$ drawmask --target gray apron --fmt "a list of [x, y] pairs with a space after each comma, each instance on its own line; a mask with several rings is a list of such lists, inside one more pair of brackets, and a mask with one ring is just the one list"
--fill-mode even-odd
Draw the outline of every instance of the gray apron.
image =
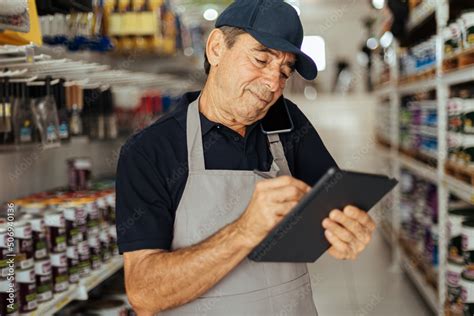
[[[310, 279], [305, 263], [257, 263], [245, 258], [242, 262], [204, 295], [189, 303], [168, 311], [164, 311], [159, 315], [205, 315], [209, 316], [238, 315], [271, 315], [318, 316], [313, 300]], [[172, 245], [172, 250], [191, 246], [207, 238], [240, 217], [248, 205], [255, 187], [256, 181], [263, 179], [251, 171], [221, 170], [205, 170], [204, 149], [213, 144], [203, 144], [199, 112], [199, 98], [189, 105], [187, 116], [187, 140], [189, 175], [184, 191], [176, 212]], [[270, 149], [274, 159], [269, 173], [272, 177], [290, 174], [279, 135], [269, 135]]]

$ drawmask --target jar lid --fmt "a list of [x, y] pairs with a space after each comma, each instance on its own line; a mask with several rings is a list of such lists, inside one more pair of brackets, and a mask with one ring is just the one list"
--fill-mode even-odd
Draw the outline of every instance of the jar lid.
[[21, 210], [26, 213], [35, 214], [40, 214], [45, 208], [46, 207], [45, 203], [39, 202], [28, 202], [23, 205]]

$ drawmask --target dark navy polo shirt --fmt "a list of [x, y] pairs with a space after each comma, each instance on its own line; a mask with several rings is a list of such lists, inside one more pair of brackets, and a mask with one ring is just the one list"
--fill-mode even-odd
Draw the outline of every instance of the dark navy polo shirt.
[[[118, 245], [120, 253], [144, 249], [164, 249], [169, 250], [172, 242], [175, 213], [188, 177], [188, 169], [186, 135], [186, 122], [188, 105], [199, 96], [199, 91], [183, 95], [175, 109], [150, 126], [131, 137], [121, 149], [117, 170], [116, 197]], [[267, 137], [261, 130], [258, 122], [248, 127], [245, 137], [225, 126], [211, 121], [201, 114], [201, 121], [205, 162], [206, 169], [251, 170], [256, 169], [266, 171], [270, 169], [272, 158]], [[312, 185], [331, 167], [336, 165], [313, 126], [295, 104], [286, 99], [289, 112], [294, 124], [294, 131], [280, 135], [291, 172], [294, 177]]]

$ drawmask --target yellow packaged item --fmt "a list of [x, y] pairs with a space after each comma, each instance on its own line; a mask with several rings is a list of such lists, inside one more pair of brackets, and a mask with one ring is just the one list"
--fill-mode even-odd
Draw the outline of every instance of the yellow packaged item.
[[26, 45], [32, 43], [36, 44], [38, 46], [42, 46], [42, 38], [36, 6], [35, 0], [28, 0], [28, 7], [30, 28], [28, 33], [24, 33], [6, 30], [4, 32], [0, 32], [0, 45], [8, 44], [13, 45]]

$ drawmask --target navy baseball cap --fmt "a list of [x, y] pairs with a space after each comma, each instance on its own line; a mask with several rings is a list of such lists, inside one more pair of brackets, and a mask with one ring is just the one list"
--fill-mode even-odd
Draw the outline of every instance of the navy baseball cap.
[[243, 29], [263, 45], [268, 48], [291, 53], [296, 54], [296, 61], [295, 68], [304, 79], [311, 80], [316, 78], [318, 71], [317, 67], [313, 59], [301, 51], [301, 47], [304, 35], [301, 21], [295, 9], [289, 4], [281, 0], [236, 0], [221, 13], [216, 22], [215, 27], [229, 26]]

